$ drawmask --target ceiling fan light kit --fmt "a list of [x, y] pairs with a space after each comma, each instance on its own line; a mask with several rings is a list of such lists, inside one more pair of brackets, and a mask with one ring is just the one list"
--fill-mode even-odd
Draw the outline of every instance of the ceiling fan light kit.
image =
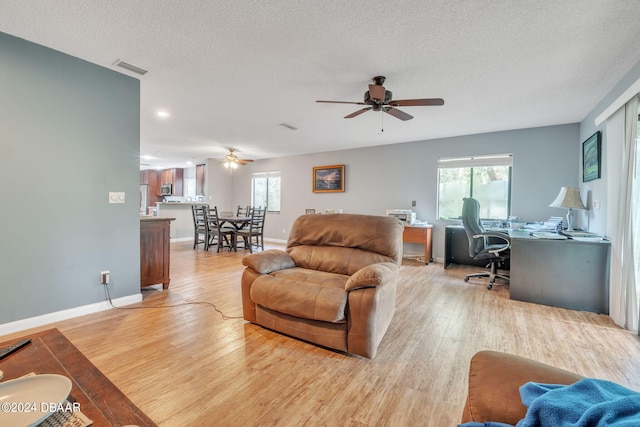
[[237, 168], [241, 165], [245, 165], [246, 164], [255, 161], [251, 159], [239, 159], [234, 153], [235, 149], [229, 148], [229, 154], [224, 158], [223, 163], [224, 167], [232, 170]]
[[333, 103], [363, 105], [368, 105], [368, 107], [363, 108], [352, 113], [343, 118], [353, 118], [368, 111], [382, 111], [404, 121], [411, 120], [413, 116], [394, 107], [403, 106], [439, 106], [444, 105], [444, 100], [440, 98], [431, 98], [398, 100], [393, 100], [391, 91], [386, 90], [383, 84], [386, 79], [384, 76], [377, 76], [372, 79], [374, 83], [368, 85], [369, 90], [365, 92], [363, 102], [334, 101], [318, 100], [315, 102], [322, 103]]

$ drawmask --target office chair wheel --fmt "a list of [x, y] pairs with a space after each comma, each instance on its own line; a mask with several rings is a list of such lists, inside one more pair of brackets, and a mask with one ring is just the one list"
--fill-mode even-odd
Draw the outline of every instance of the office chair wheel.
[[491, 290], [493, 285], [494, 284], [490, 283], [487, 285], [487, 289], [490, 290]]
[[469, 282], [469, 278], [467, 277], [465, 277], [464, 280], [465, 282]]

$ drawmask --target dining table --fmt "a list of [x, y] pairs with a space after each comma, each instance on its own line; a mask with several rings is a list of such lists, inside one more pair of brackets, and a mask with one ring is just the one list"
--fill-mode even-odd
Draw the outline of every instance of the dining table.
[[223, 224], [228, 223], [232, 226], [237, 230], [242, 228], [248, 224], [252, 217], [248, 216], [240, 216], [229, 213], [222, 212], [218, 214], [219, 221]]
[[[222, 226], [228, 224], [232, 227], [237, 231], [244, 227], [251, 221], [251, 217], [249, 216], [236, 215], [231, 212], [218, 212], [218, 219], [221, 225]], [[231, 241], [231, 246], [229, 250], [237, 251], [237, 237], [233, 233]]]

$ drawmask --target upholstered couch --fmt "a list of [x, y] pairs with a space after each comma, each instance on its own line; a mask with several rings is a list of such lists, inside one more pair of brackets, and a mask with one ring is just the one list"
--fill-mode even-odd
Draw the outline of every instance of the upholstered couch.
[[244, 270], [241, 281], [244, 319], [275, 331], [333, 349], [373, 359], [394, 314], [396, 297], [396, 283], [402, 258], [402, 239], [403, 225], [399, 220], [390, 217], [350, 214], [331, 214], [327, 215], [304, 215], [298, 218], [292, 226], [285, 251], [268, 250], [243, 257]]
[[467, 397], [461, 419], [461, 423], [474, 422], [499, 422], [515, 426], [527, 414], [527, 408], [522, 404], [519, 387], [528, 382], [533, 382], [549, 384], [572, 384], [584, 378], [577, 374], [536, 361], [522, 357], [505, 353], [493, 351], [480, 351], [473, 356], [470, 363]]

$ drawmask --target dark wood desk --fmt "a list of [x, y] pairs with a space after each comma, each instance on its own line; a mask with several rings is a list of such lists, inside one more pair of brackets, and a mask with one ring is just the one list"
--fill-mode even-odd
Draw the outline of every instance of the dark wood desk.
[[[57, 374], [65, 376], [72, 381], [72, 388], [68, 400], [79, 403], [81, 412], [93, 421], [93, 426], [112, 426], [135, 425], [142, 427], [157, 425], [139, 409], [71, 343], [58, 329], [50, 329], [39, 333], [30, 334], [24, 337], [33, 339], [31, 343], [1, 361], [0, 368], [4, 374], [4, 380], [16, 379], [31, 372], [38, 374]], [[0, 348], [19, 340], [14, 339], [0, 344]]]
[[540, 239], [530, 236], [528, 232], [510, 231], [511, 243], [510, 299], [517, 300], [576, 310], [583, 310], [609, 315], [609, 281], [611, 245], [609, 241], [589, 242], [567, 239], [569, 240]]
[[419, 226], [413, 226], [405, 225], [403, 233], [403, 242], [422, 244], [424, 247], [424, 261], [427, 265], [432, 259], [432, 231], [433, 227], [432, 223], [427, 225]]
[[[485, 268], [487, 264], [487, 260], [476, 260], [469, 255], [469, 241], [466, 233], [462, 225], [450, 225], [445, 227], [445, 247], [444, 268], [446, 269], [450, 264], [469, 265]], [[507, 260], [502, 264], [501, 269], [510, 270], [510, 262]], [[490, 243], [501, 243], [503, 240], [490, 238]]]

